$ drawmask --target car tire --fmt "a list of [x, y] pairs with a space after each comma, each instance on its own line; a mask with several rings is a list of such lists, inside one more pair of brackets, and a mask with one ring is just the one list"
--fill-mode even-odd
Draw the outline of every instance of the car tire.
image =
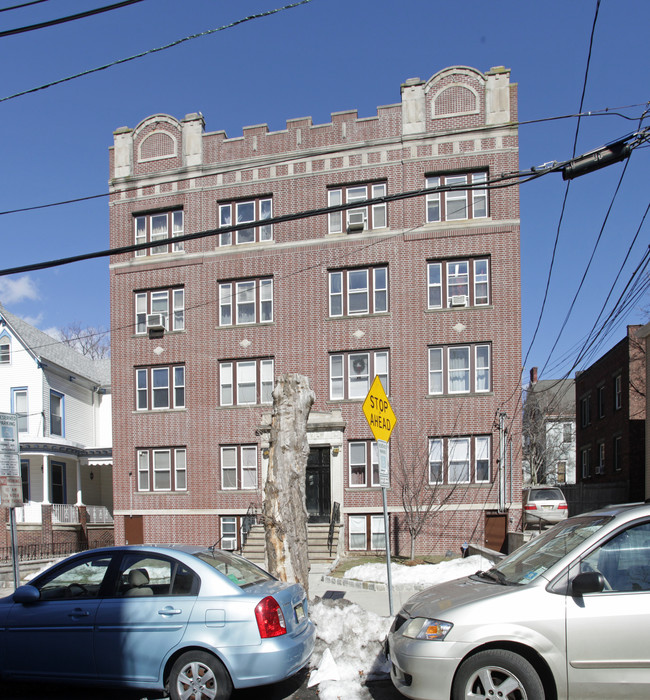
[[221, 662], [211, 654], [197, 650], [184, 653], [173, 663], [168, 682], [168, 690], [171, 700], [183, 700], [189, 698], [197, 700], [228, 700], [232, 692], [232, 684], [229, 674]]
[[505, 700], [545, 700], [544, 687], [538, 674], [530, 662], [518, 654], [506, 650], [490, 649], [478, 653], [464, 661], [460, 666], [453, 684], [452, 700], [478, 700], [482, 698], [501, 698]]

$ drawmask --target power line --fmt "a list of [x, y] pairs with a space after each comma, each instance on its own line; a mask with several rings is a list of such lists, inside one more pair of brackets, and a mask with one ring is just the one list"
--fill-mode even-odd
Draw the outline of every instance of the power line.
[[15, 35], [74, 21], [128, 6], [144, 1], [142, 0], [123, 0], [121, 2], [68, 16], [46, 21], [31, 25], [8, 30], [0, 31], [0, 38]]
[[49, 1], [50, 0], [32, 0], [29, 2], [25, 2], [21, 4], [16, 5], [4, 8], [0, 8], [0, 12], [4, 12], [19, 9]]
[[55, 86], [85, 76], [105, 70], [114, 66], [129, 62], [145, 56], [172, 48], [188, 41], [210, 35], [239, 25], [253, 20], [268, 16], [309, 3], [313, 0], [299, 0], [298, 2], [245, 17], [214, 29], [208, 30], [179, 39], [163, 46], [147, 50], [123, 59], [119, 59], [101, 66], [83, 71], [79, 73], [1, 98], [0, 103]]

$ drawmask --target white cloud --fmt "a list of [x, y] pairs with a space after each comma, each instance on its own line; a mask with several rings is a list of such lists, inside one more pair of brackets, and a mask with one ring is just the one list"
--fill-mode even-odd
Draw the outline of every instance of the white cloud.
[[35, 301], [40, 299], [40, 294], [36, 284], [29, 276], [25, 275], [16, 279], [0, 278], [0, 299], [4, 305], [8, 305], [26, 300], [33, 300]]

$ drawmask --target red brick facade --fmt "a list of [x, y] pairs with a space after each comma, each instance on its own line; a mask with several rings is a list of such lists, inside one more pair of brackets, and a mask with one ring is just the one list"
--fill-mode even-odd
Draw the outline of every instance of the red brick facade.
[[[243, 128], [243, 138], [228, 138], [224, 132], [205, 133], [202, 115], [189, 115], [180, 122], [163, 114], [147, 118], [135, 129], [118, 129], [111, 153], [110, 247], [128, 246], [177, 227], [179, 233], [211, 233], [174, 246], [112, 256], [110, 273], [111, 297], [115, 540], [119, 544], [136, 519], [145, 541], [216, 543], [226, 536], [222, 518], [243, 517], [251, 504], [260, 507], [266, 463], [269, 376], [295, 372], [308, 376], [316, 397], [310, 420], [310, 443], [319, 455], [320, 508], [339, 502], [348, 544], [353, 531], [360, 550], [362, 517], [382, 514], [382, 499], [369, 464], [361, 465], [362, 443], [373, 439], [361, 408], [367, 375], [387, 373], [388, 394], [398, 422], [390, 441], [391, 469], [409, 453], [427, 473], [429, 438], [441, 447], [442, 508], [418, 538], [418, 552], [456, 551], [465, 539], [483, 544], [485, 510], [507, 512], [510, 530], [519, 526], [521, 492], [520, 421], [517, 405], [521, 372], [520, 319], [519, 199], [517, 185], [483, 190], [479, 184], [518, 170], [516, 91], [505, 68], [483, 73], [458, 66], [440, 72], [427, 81], [411, 80], [402, 87], [402, 103], [379, 108], [375, 118], [359, 119], [355, 111], [333, 114], [330, 124], [313, 125], [310, 118], [288, 120], [286, 129], [272, 134], [265, 125]], [[468, 188], [426, 199], [424, 194], [365, 209], [364, 230], [349, 228], [345, 211], [336, 219], [324, 214], [266, 225], [259, 221], [354, 201], [365, 184], [370, 198], [421, 190], [436, 177], [457, 185], [459, 175], [468, 177]], [[397, 525], [404, 516], [398, 488], [387, 490], [393, 541], [402, 553], [408, 553], [408, 535]], [[249, 231], [229, 233], [231, 244], [220, 245], [219, 225], [256, 218]], [[167, 314], [163, 337], [149, 337], [145, 317], [161, 310]], [[498, 414], [507, 414], [506, 464], [499, 464]], [[376, 520], [366, 521], [368, 546]], [[175, 328], [172, 298], [178, 303]]]

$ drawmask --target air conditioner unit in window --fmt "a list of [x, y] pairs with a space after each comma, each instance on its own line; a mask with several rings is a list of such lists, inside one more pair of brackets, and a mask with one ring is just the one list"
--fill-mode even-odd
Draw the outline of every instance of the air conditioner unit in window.
[[347, 229], [348, 233], [353, 232], [358, 232], [363, 231], [366, 225], [366, 212], [363, 208], [358, 210], [349, 210], [347, 216]]
[[468, 306], [468, 299], [467, 295], [455, 295], [450, 297], [450, 306], [455, 307]]
[[596, 465], [595, 468], [595, 474], [604, 474], [604, 466], [602, 465]]
[[165, 318], [163, 314], [148, 314], [146, 318], [146, 326], [149, 331], [165, 331]]

